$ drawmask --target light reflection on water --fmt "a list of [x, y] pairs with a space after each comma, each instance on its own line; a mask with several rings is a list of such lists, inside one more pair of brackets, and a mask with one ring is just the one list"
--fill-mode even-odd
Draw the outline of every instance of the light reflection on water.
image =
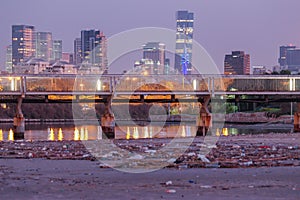
[[[100, 126], [90, 125], [74, 127], [74, 125], [61, 124], [57, 124], [53, 125], [48, 125], [40, 126], [38, 125], [34, 126], [28, 125], [25, 127], [30, 129], [25, 131], [25, 140], [39, 141], [52, 141], [73, 140], [77, 141], [82, 140], [100, 140], [103, 138], [102, 134], [102, 130]], [[186, 137], [193, 137], [196, 135], [197, 129], [194, 125], [183, 125], [181, 126], [173, 124], [166, 126], [162, 128], [158, 126], [117, 126], [115, 129], [115, 139], [134, 139], [157, 138], [163, 138]], [[258, 128], [254, 129], [248, 128], [248, 129], [243, 126], [243, 128], [227, 127], [221, 129], [217, 129], [214, 134], [217, 136], [228, 136], [242, 134], [247, 134], [251, 133], [255, 134], [259, 133], [265, 133], [272, 132], [272, 130], [268, 130], [263, 132], [262, 128]], [[14, 141], [14, 135], [12, 129], [0, 125], [0, 141]], [[286, 128], [280, 132], [289, 132], [289, 128]]]

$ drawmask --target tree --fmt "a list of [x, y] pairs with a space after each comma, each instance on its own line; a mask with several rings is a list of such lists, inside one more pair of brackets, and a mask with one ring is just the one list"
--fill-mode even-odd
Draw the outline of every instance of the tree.
[[280, 75], [291, 75], [291, 71], [287, 70], [281, 70], [280, 73]]

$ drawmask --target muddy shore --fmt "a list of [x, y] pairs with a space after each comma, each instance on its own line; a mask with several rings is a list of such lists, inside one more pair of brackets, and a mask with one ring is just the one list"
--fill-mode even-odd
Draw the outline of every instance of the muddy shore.
[[[169, 163], [167, 167], [178, 168], [182, 167], [189, 168], [215, 167], [228, 168], [253, 167], [274, 166], [300, 166], [300, 134], [294, 133], [289, 134], [273, 134], [251, 135], [242, 135], [216, 138], [212, 138], [212, 142], [208, 142], [206, 137], [196, 137], [192, 142], [187, 144], [187, 149], [178, 156], [173, 161]], [[48, 141], [18, 141], [8, 142], [0, 142], [0, 158], [44, 158], [52, 160], [95, 160], [100, 159], [91, 154], [91, 150], [87, 150], [87, 142], [75, 141], [62, 141], [58, 142]], [[113, 144], [120, 149], [133, 154], [141, 154], [145, 157], [152, 155], [155, 157], [156, 153], [174, 140], [171, 139], [143, 139], [139, 140], [107, 140]], [[106, 155], [105, 159], [113, 159], [122, 157], [122, 155], [115, 155], [114, 150], [107, 149]], [[106, 140], [95, 144], [103, 147]], [[203, 159], [204, 151], [207, 159]]]
[[[154, 172], [133, 174], [115, 170], [104, 165], [87, 150], [83, 142], [73, 141], [53, 142], [37, 141], [33, 142], [29, 141], [0, 142], [0, 187], [1, 199], [127, 199], [131, 200], [138, 199], [296, 199], [300, 198], [300, 134], [265, 134], [263, 135], [252, 135], [220, 137], [215, 145], [209, 144], [201, 137], [197, 137], [183, 154], [167, 166]], [[143, 155], [149, 153], [154, 153], [172, 141], [171, 139], [148, 139], [146, 140], [118, 140], [110, 141], [122, 149]], [[208, 149], [209, 152], [204, 159], [200, 156], [201, 148]], [[137, 160], [131, 160], [135, 162], [143, 158], [136, 157]]]

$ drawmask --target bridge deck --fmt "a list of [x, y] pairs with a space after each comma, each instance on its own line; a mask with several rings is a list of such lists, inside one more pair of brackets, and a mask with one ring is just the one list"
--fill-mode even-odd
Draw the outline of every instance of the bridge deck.
[[177, 75], [159, 76], [161, 75], [149, 76], [121, 75], [86, 75], [82, 76], [68, 75], [24, 75], [6, 76], [2, 75], [0, 78], [0, 99], [8, 99], [7, 97], [24, 95], [24, 97], [57, 95], [58, 96], [101, 96], [99, 97], [114, 95], [114, 97], [123, 96], [141, 95], [145, 96], [166, 95], [209, 96], [240, 95], [260, 96], [267, 95], [279, 95], [287, 98], [291, 98], [296, 96], [300, 96], [300, 76], [284, 76], [280, 75], [272, 76], [238, 76], [216, 75], [191, 75], [185, 76]]

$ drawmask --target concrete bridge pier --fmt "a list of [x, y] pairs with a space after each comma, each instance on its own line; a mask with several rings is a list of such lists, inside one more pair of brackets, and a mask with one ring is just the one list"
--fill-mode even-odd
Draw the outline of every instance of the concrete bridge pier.
[[17, 105], [16, 114], [14, 118], [13, 125], [14, 139], [24, 139], [25, 127], [25, 119], [22, 112], [22, 109], [21, 109], [23, 97], [19, 96], [21, 97], [18, 97], [18, 101]]
[[208, 105], [210, 100], [210, 97], [205, 97], [203, 102], [201, 103], [199, 116], [197, 122], [197, 136], [205, 136], [208, 132], [209, 130], [212, 126], [212, 116], [208, 109]]
[[294, 132], [300, 132], [300, 103], [297, 103], [297, 109], [295, 113], [294, 114]]
[[101, 124], [103, 135], [104, 133], [103, 138], [114, 139], [115, 137], [115, 121], [114, 114], [113, 114], [111, 106], [112, 106], [112, 96], [109, 96], [104, 104], [105, 106], [105, 110], [102, 116], [101, 117]]

